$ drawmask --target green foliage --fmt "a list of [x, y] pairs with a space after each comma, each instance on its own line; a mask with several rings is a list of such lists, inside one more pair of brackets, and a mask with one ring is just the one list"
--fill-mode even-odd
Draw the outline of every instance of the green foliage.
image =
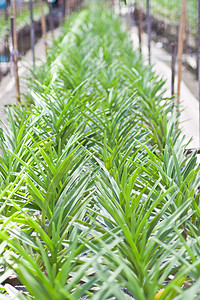
[[[199, 195], [199, 167], [196, 154], [186, 155], [185, 150], [187, 144], [179, 129], [177, 108], [172, 105], [173, 99], [164, 99], [163, 83], [152, 71], [150, 67], [144, 66], [142, 58], [137, 52], [133, 52], [132, 45], [117, 16], [100, 5], [91, 7], [73, 15], [64, 25], [62, 35], [54, 44], [44, 65], [36, 69], [30, 82], [27, 98], [32, 104], [24, 107], [19, 105], [11, 108], [8, 113], [9, 123], [2, 127], [0, 145], [2, 152], [0, 159], [0, 210], [1, 268], [0, 287], [3, 294], [13, 295], [19, 299], [79, 299], [83, 296], [95, 299], [130, 299], [130, 294], [136, 299], [154, 299], [160, 289], [164, 289], [159, 299], [185, 299], [190, 291], [192, 299], [199, 299], [199, 227], [200, 218]], [[13, 273], [24, 286], [26, 292], [21, 292], [4, 281]]]

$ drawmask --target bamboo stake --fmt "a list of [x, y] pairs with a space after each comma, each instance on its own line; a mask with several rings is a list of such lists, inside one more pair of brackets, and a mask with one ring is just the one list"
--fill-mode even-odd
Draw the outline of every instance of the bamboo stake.
[[44, 41], [45, 53], [47, 57], [47, 42], [46, 37], [47, 39], [46, 28], [46, 22], [44, 13], [44, 9], [42, 0], [40, 0], [41, 16], [41, 21], [42, 33], [42, 37]]
[[16, 96], [17, 102], [20, 102], [20, 90], [19, 83], [18, 66], [18, 53], [17, 36], [16, 20], [17, 14], [17, 9], [16, 0], [14, 0], [13, 3], [13, 37], [13, 43], [14, 57], [13, 55], [14, 61], [14, 73], [15, 77], [16, 91]]
[[182, 66], [182, 61], [183, 49], [183, 45], [185, 30], [186, 20], [186, 16], [187, 0], [182, 0], [182, 9], [181, 18], [179, 34], [178, 49], [178, 77], [177, 94], [177, 104], [181, 103], [180, 102], [180, 90], [181, 84]]

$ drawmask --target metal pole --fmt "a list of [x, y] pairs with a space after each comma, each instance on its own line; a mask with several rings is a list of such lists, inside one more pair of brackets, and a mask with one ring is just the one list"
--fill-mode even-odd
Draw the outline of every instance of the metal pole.
[[129, 29], [131, 24], [130, 23], [130, 16], [129, 5], [129, 1], [127, 0], [126, 3], [127, 11], [126, 16], [127, 28]]
[[172, 48], [171, 46], [172, 52], [171, 68], [172, 72], [171, 81], [171, 95], [173, 96], [175, 92], [174, 86], [175, 82], [175, 71], [176, 57], [177, 47], [177, 43], [175, 42], [173, 43], [172, 44]]
[[147, 26], [148, 42], [148, 56], [149, 66], [151, 63], [151, 24], [150, 9], [150, 5], [149, 0], [147, 0]]
[[141, 54], [142, 52], [142, 27], [143, 15], [141, 5], [139, 5], [138, 8], [139, 17], [138, 20], [138, 28], [139, 44], [139, 50]]
[[199, 88], [199, 148], [200, 146], [200, 0], [198, 0], [198, 72]]
[[16, 96], [17, 102], [20, 102], [20, 89], [19, 84], [18, 67], [18, 53], [17, 36], [16, 20], [17, 14], [17, 7], [16, 0], [14, 0], [13, 3], [13, 17], [14, 15], [13, 22], [13, 45], [14, 51], [13, 49], [14, 65], [15, 80], [16, 86]]
[[52, 36], [53, 36], [54, 24], [53, 16], [52, 5], [51, 3], [47, 4], [49, 5], [49, 10], [50, 14], [49, 12], [50, 24], [50, 28]]
[[14, 26], [14, 17], [12, 16], [11, 15], [10, 20], [11, 24], [10, 22], [11, 28], [10, 27], [11, 32], [11, 41], [12, 47], [13, 49], [14, 41], [14, 28], [13, 30]]
[[33, 4], [32, 0], [29, 0], [30, 16], [30, 33], [31, 47], [32, 53], [33, 65], [35, 65], [35, 51], [34, 47], [35, 41], [34, 26], [33, 17]]
[[13, 55], [14, 41], [13, 34], [14, 36], [13, 32], [14, 22], [14, 18], [12, 15], [10, 18], [10, 27], [11, 39], [10, 54], [10, 73], [12, 77], [14, 75], [13, 66]]
[[66, 2], [67, 1], [63, 0], [63, 4], [62, 2], [63, 8], [63, 22], [65, 20], [66, 12]]
[[65, 16], [69, 14], [69, 0], [64, 0], [65, 2]]
[[119, 12], [120, 17], [121, 15], [121, 0], [118, 0]]
[[47, 40], [46, 29], [46, 21], [44, 13], [43, 3], [42, 0], [40, 0], [41, 15], [41, 19], [42, 33], [42, 38], [44, 39], [45, 51], [46, 57], [47, 55], [47, 42], [46, 38]]
[[8, 9], [7, 1], [8, 0], [6, 0], [5, 11], [5, 20], [9, 19], [8, 18], [8, 12], [7, 7]]
[[181, 83], [182, 67], [182, 63], [183, 47], [183, 43], [185, 31], [186, 17], [186, 12], [187, 2], [186, 0], [182, 0], [182, 10], [180, 26], [179, 36], [178, 47], [178, 78], [177, 95], [177, 104], [181, 103], [180, 102], [180, 93]]

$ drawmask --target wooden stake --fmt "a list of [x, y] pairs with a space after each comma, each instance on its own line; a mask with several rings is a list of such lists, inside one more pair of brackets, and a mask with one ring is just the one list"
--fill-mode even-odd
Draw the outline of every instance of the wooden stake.
[[44, 13], [44, 9], [42, 0], [40, 0], [41, 16], [41, 21], [42, 33], [42, 37], [44, 41], [44, 44], [46, 56], [47, 56], [47, 42], [46, 37], [47, 39], [46, 28], [46, 22]]
[[13, 43], [14, 57], [13, 55], [14, 61], [14, 73], [15, 77], [16, 91], [16, 96], [17, 102], [20, 102], [20, 89], [19, 84], [18, 67], [18, 54], [17, 37], [17, 30], [16, 25], [17, 9], [16, 0], [14, 0], [13, 3], [13, 18]]
[[186, 22], [186, 16], [187, 0], [182, 0], [182, 9], [180, 25], [179, 35], [178, 48], [178, 78], [177, 95], [177, 104], [181, 103], [180, 102], [180, 91], [181, 83], [182, 67], [182, 63], [183, 45], [184, 37]]

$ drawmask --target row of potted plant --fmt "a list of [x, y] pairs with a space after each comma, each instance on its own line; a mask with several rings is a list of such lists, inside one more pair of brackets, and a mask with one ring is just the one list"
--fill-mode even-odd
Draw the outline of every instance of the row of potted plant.
[[[18, 299], [131, 299], [184, 299], [190, 295], [190, 299], [199, 299], [199, 227], [200, 222], [199, 197], [199, 167], [196, 153], [187, 155], [186, 150], [187, 142], [179, 129], [177, 108], [173, 104], [174, 99], [164, 99], [164, 82], [152, 71], [151, 67], [145, 65], [138, 51], [133, 51], [132, 42], [117, 16], [102, 4], [96, 5], [90, 3], [90, 6], [69, 18], [63, 28], [62, 34], [55, 42], [48, 56], [47, 62], [33, 71], [33, 76], [29, 83], [29, 92], [26, 97], [30, 104], [14, 106], [8, 110], [9, 124], [2, 127], [0, 141], [1, 154], [0, 161], [0, 233], [1, 245], [0, 249], [1, 293], [11, 295]], [[18, 284], [10, 284], [10, 274], [17, 276]]]

